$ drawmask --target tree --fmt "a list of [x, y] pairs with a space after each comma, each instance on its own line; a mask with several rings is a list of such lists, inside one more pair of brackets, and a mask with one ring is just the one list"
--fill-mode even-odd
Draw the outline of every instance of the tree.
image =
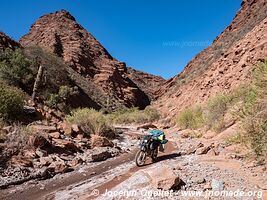
[[34, 77], [33, 72], [31, 68], [34, 63], [28, 59], [26, 57], [21, 49], [16, 49], [15, 51], [8, 49], [4, 50], [6, 51], [1, 51], [0, 54], [0, 80], [1, 80], [11, 85], [17, 86], [24, 89], [28, 87], [29, 83], [33, 82]]

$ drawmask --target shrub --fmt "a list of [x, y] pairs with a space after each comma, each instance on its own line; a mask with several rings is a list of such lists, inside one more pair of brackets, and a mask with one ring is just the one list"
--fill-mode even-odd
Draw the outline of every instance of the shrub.
[[12, 131], [7, 135], [9, 136], [4, 138], [2, 146], [4, 147], [1, 152], [0, 157], [0, 168], [3, 167], [5, 167], [6, 162], [14, 155], [20, 154], [19, 153], [23, 150], [29, 147], [28, 143], [29, 139], [29, 135], [30, 136], [26, 126], [22, 126], [21, 124], [13, 124], [12, 127]]
[[54, 108], [58, 108], [58, 106], [61, 101], [60, 96], [57, 94], [50, 94], [50, 95], [47, 101], [46, 102], [49, 107]]
[[226, 141], [226, 145], [239, 144], [244, 142], [243, 136], [239, 133], [234, 135], [233, 135], [227, 138], [226, 137], [225, 143]]
[[59, 88], [59, 92], [55, 94], [51, 94], [46, 102], [49, 107], [62, 110], [63, 111], [67, 111], [68, 105], [68, 100], [73, 96], [78, 94], [78, 88], [76, 87], [72, 87], [74, 88], [67, 86], [62, 86]]
[[6, 51], [1, 51], [0, 54], [0, 78], [1, 80], [6, 82], [15, 86], [18, 86], [25, 89], [29, 84], [33, 84], [34, 78], [34, 74], [31, 68], [34, 63], [28, 59], [26, 57], [21, 49], [16, 49], [15, 51], [8, 49], [4, 50]]
[[223, 95], [219, 95], [210, 99], [207, 103], [204, 109], [206, 124], [210, 127], [218, 131], [222, 128], [223, 124], [223, 119], [226, 112], [228, 108], [229, 103], [231, 102], [231, 98], [229, 96]]
[[19, 89], [0, 82], [0, 118], [2, 118], [5, 120], [12, 120], [14, 119], [22, 112], [24, 103], [24, 93]]
[[144, 112], [144, 113], [147, 117], [148, 121], [151, 122], [159, 119], [160, 117], [160, 115], [156, 109], [150, 107], [146, 107], [143, 112]]
[[266, 102], [267, 96], [267, 61], [257, 64], [253, 71], [253, 78], [252, 87], [254, 91], [252, 100], [248, 98], [246, 103], [242, 110], [241, 121], [242, 122], [241, 126], [244, 139], [249, 146], [254, 150], [255, 154], [259, 157], [266, 157], [267, 153], [267, 100]]
[[183, 128], [189, 128], [193, 129], [198, 128], [202, 125], [204, 121], [203, 116], [203, 111], [201, 107], [199, 106], [194, 107], [196, 108], [190, 108], [186, 109], [180, 113], [180, 114], [177, 119], [177, 125]]
[[92, 134], [102, 135], [104, 133], [110, 130], [111, 130], [111, 126], [108, 123], [103, 113], [97, 111], [93, 109], [85, 108], [81, 109], [79, 109], [72, 111], [70, 115], [68, 115], [65, 119], [66, 121], [69, 125], [73, 124], [77, 124], [83, 131], [89, 135]]
[[[44, 48], [42, 48], [38, 46], [29, 46], [24, 49], [25, 55], [31, 60], [39, 60], [44, 68], [42, 79], [42, 81], [38, 89], [38, 96], [45, 100], [49, 100], [50, 94], [53, 94], [58, 93], [60, 86], [63, 86], [72, 85], [70, 80], [68, 76], [67, 68], [65, 64], [62, 59], [53, 54], [49, 52]], [[37, 73], [39, 66], [40, 65], [34, 65], [32, 69], [33, 71]]]
[[154, 121], [159, 119], [160, 115], [159, 115], [158, 111], [150, 107], [147, 107], [143, 110], [138, 110], [140, 109], [133, 107], [135, 108], [131, 108], [123, 109], [119, 110], [107, 115], [108, 120], [112, 122], [111, 123], [127, 124], [136, 123], [145, 123]]

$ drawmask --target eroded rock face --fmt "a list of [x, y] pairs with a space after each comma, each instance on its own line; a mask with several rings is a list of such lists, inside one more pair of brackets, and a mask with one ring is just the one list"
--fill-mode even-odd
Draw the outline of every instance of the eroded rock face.
[[212, 45], [201, 52], [188, 63], [183, 72], [166, 82], [160, 92], [162, 97], [158, 99], [157, 107], [163, 112], [168, 113], [170, 117], [189, 106], [204, 102], [210, 97], [218, 93], [229, 92], [241, 83], [245, 81], [249, 81], [251, 76], [251, 71], [255, 63], [260, 59], [265, 59], [267, 56], [267, 11], [267, 5], [265, 0], [249, 0], [243, 1], [241, 9], [238, 12], [230, 25], [213, 41]]
[[128, 75], [133, 82], [137, 84], [140, 89], [142, 90], [149, 96], [150, 100], [156, 100], [159, 94], [159, 91], [166, 81], [165, 79], [160, 76], [157, 76], [153, 75], [128, 67], [127, 71]]
[[64, 10], [42, 16], [32, 25], [29, 33], [21, 38], [20, 42], [24, 47], [28, 46], [37, 45], [42, 47], [62, 58], [69, 67], [69, 72], [78, 86], [97, 103], [102, 107], [109, 107], [114, 108], [122, 106], [128, 106], [126, 107], [137, 106], [143, 108], [150, 103], [147, 95], [128, 77], [125, 63], [117, 61], [107, 51], [95, 38], [80, 25], [76, 21], [67, 11]]
[[20, 44], [17, 42], [13, 40], [5, 34], [2, 32], [0, 32], [0, 50], [6, 50], [4, 49], [9, 48], [13, 50], [16, 48], [20, 47]]

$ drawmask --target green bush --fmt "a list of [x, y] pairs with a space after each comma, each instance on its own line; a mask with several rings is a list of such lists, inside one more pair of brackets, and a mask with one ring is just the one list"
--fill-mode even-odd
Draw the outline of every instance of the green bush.
[[207, 125], [216, 131], [220, 132], [224, 125], [223, 120], [224, 120], [224, 116], [226, 113], [228, 109], [228, 107], [232, 99], [228, 96], [224, 95], [219, 95], [210, 99], [207, 103], [204, 109], [206, 125]]
[[265, 157], [266, 159], [267, 153], [267, 100], [266, 102], [267, 96], [267, 61], [260, 63], [256, 65], [253, 71], [253, 80], [252, 85], [253, 91], [253, 95], [249, 96], [253, 98], [248, 98], [244, 105], [246, 105], [242, 109], [241, 122], [242, 122], [241, 126], [244, 139], [249, 146], [254, 150], [255, 154], [259, 157]]
[[161, 117], [160, 116], [159, 112], [155, 109], [148, 106], [149, 107], [146, 107], [143, 111], [143, 112], [147, 117], [147, 121], [150, 122], [157, 120]]
[[50, 94], [49, 98], [48, 99], [46, 102], [49, 107], [62, 110], [63, 111], [67, 111], [68, 105], [68, 100], [73, 96], [78, 94], [79, 92], [77, 87], [72, 87], [74, 88], [67, 86], [61, 86], [59, 89], [58, 93], [54, 94]]
[[140, 110], [137, 108], [131, 108], [123, 109], [116, 111], [112, 113], [107, 115], [108, 120], [112, 123], [122, 124], [141, 123], [146, 123], [154, 121], [159, 119], [160, 115], [159, 115], [158, 111], [150, 107], [146, 107], [144, 110]]
[[83, 131], [89, 135], [92, 134], [96, 134], [101, 135], [106, 132], [110, 130], [111, 130], [111, 126], [108, 123], [104, 115], [100, 112], [93, 109], [85, 108], [81, 109], [79, 109], [72, 111], [70, 115], [66, 116], [65, 120], [69, 125], [73, 124], [77, 124]]
[[227, 145], [238, 144], [245, 142], [244, 141], [244, 140], [243, 136], [239, 133], [236, 134], [231, 136], [227, 138], [226, 139], [225, 141]]
[[18, 86], [25, 89], [29, 84], [33, 84], [34, 78], [34, 74], [32, 70], [31, 70], [33, 63], [33, 62], [26, 58], [26, 57], [21, 49], [16, 49], [15, 51], [8, 49], [0, 52], [0, 80], [4, 81], [15, 86]]
[[204, 122], [203, 114], [203, 110], [202, 110], [201, 106], [197, 106], [194, 108], [190, 108], [183, 110], [180, 114], [177, 119], [177, 123], [179, 127], [186, 128], [195, 129], [200, 127]]
[[[72, 84], [67, 71], [67, 67], [63, 60], [55, 55], [38, 46], [29, 46], [24, 49], [24, 52], [27, 57], [31, 60], [35, 61], [36, 60], [40, 61], [40, 62], [44, 68], [42, 79], [42, 81], [38, 89], [38, 97], [39, 97], [45, 100], [48, 100], [51, 94], [57, 94], [59, 90], [60, 86], [70, 86], [74, 84]], [[33, 71], [37, 73], [39, 66], [40, 65], [34, 65], [32, 69]]]
[[12, 86], [10, 86], [4, 83], [0, 82], [0, 118], [2, 118], [5, 120], [11, 120], [16, 119], [21, 112], [22, 112], [24, 103], [24, 93], [19, 89]]
[[51, 108], [56, 108], [54, 109], [58, 108], [58, 107], [62, 100], [61, 99], [59, 95], [57, 94], [50, 94], [50, 95], [47, 101], [46, 102], [47, 105]]

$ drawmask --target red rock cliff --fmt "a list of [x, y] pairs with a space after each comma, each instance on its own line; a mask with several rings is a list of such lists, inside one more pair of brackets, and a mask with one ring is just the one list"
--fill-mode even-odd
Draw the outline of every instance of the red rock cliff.
[[264, 0], [247, 0], [242, 2], [241, 8], [237, 13], [231, 24], [215, 39], [211, 46], [210, 46], [201, 52], [188, 63], [182, 73], [168, 81], [166, 83], [160, 90], [161, 97], [158, 101], [156, 106], [163, 112], [176, 114], [185, 107], [204, 102], [210, 97], [218, 93], [226, 93], [230, 91], [242, 82], [250, 80], [250, 73], [253, 66], [259, 59], [263, 59], [267, 57], [267, 2]]
[[125, 63], [117, 61], [107, 51], [89, 32], [76, 22], [75, 18], [66, 11], [62, 10], [57, 12], [42, 16], [32, 25], [29, 33], [21, 38], [20, 42], [24, 47], [27, 46], [37, 45], [42, 47], [62, 58], [69, 67], [69, 72], [78, 86], [97, 103], [102, 106], [115, 108], [123, 105], [128, 107], [137, 106], [143, 108], [150, 103], [148, 96], [128, 77]]

